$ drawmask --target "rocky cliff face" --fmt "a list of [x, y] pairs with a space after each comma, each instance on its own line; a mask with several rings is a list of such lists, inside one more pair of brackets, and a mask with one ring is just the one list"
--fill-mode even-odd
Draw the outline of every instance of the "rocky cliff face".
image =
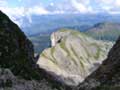
[[52, 47], [47, 49], [43, 51], [37, 63], [38, 64], [40, 68], [42, 68], [52, 75], [57, 80], [67, 85], [77, 86], [79, 83], [83, 82], [83, 80], [95, 70], [102, 62], [106, 57], [108, 52], [108, 51], [112, 45], [111, 43], [107, 43], [102, 41], [97, 41], [77, 31], [67, 30], [59, 30], [61, 31], [54, 32], [51, 36]]
[[[28, 40], [24, 34], [17, 25], [10, 20], [7, 16], [0, 11], [0, 68], [9, 68], [13, 73], [14, 74], [27, 79], [30, 79], [36, 76], [36, 74], [32, 75], [33, 72], [34, 72], [34, 71], [32, 67], [33, 67], [34, 63], [34, 52], [32, 43]], [[31, 71], [32, 71], [33, 71], [32, 73]]]
[[116, 43], [110, 51], [108, 55], [108, 57], [98, 69], [93, 73], [80, 85], [80, 89], [78, 90], [120, 90], [120, 36]]
[[[0, 90], [59, 90], [57, 89], [56, 89], [56, 85], [51, 81], [46, 78], [48, 75], [42, 70], [38, 70], [36, 67], [35, 69], [34, 56], [34, 52], [32, 43], [31, 43], [20, 29], [17, 25], [10, 20], [7, 16], [0, 11]], [[59, 86], [59, 88], [62, 88], [62, 86]]]

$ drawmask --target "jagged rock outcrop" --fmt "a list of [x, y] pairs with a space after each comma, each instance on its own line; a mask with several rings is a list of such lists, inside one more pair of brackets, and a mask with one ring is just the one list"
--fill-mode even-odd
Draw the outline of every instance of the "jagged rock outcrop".
[[20, 29], [17, 25], [10, 20], [5, 14], [0, 11], [0, 90], [58, 90], [57, 87], [62, 88], [62, 86], [61, 86], [50, 79], [50, 76], [45, 73], [44, 70], [40, 69], [38, 70], [35, 64], [34, 59], [34, 52], [32, 43], [31, 43]]
[[34, 64], [35, 64], [34, 61], [34, 52], [32, 43], [31, 43], [20, 29], [17, 25], [10, 20], [7, 16], [0, 11], [0, 68], [8, 68], [12, 71], [14, 75], [19, 75], [17, 76], [23, 77], [27, 79], [36, 78], [37, 76], [37, 74], [33, 68]]
[[[27, 80], [18, 78], [15, 76], [13, 74], [9, 69], [6, 69], [0, 68], [0, 90], [58, 90], [56, 87], [52, 87], [51, 84], [53, 83], [49, 83], [46, 79], [43, 78], [43, 79], [39, 81], [33, 80]], [[61, 90], [65, 90], [61, 88], [62, 89], [58, 89]], [[60, 85], [59, 87], [61, 87]]]
[[107, 58], [100, 67], [85, 80], [80, 86], [79, 90], [120, 90], [120, 36], [116, 43], [110, 51]]
[[102, 62], [106, 57], [108, 52], [108, 51], [112, 45], [111, 43], [100, 41], [95, 40], [77, 31], [67, 30], [59, 30], [61, 31], [54, 32], [51, 36], [52, 47], [47, 49], [43, 51], [37, 63], [41, 69], [42, 67], [47, 72], [53, 76], [57, 80], [67, 85], [73, 86], [77, 86], [79, 83], [83, 82], [85, 78], [93, 72]]

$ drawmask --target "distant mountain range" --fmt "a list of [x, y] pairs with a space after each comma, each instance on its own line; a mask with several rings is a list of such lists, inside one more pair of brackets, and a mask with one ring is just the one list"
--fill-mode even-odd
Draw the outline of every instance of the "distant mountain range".
[[51, 33], [64, 28], [75, 30], [77, 30], [81, 32], [83, 32], [92, 37], [96, 39], [106, 40], [115, 41], [120, 34], [120, 19], [119, 21], [120, 15], [115, 15], [101, 14], [95, 15], [90, 14], [86, 15], [82, 14], [56, 14], [54, 15], [44, 15], [36, 16], [38, 15], [33, 15], [29, 20], [24, 17], [23, 23], [21, 28], [33, 43], [34, 45], [35, 52], [42, 52], [45, 48], [50, 47], [50, 37]]
[[[102, 23], [98, 23], [93, 26], [89, 28], [82, 32], [84, 33], [91, 37], [95, 38], [93, 39], [102, 40], [115, 42], [114, 41], [119, 37], [120, 33], [120, 23], [112, 23], [108, 22], [104, 22]], [[28, 38], [33, 42], [35, 50], [35, 52], [42, 52], [45, 48], [50, 47], [51, 42], [50, 41], [50, 35], [48, 34], [35, 34], [37, 35], [33, 35]], [[80, 31], [79, 28], [78, 31]], [[59, 30], [58, 28], [57, 30]], [[72, 30], [74, 30], [73, 28]]]
[[120, 32], [120, 23], [115, 23], [105, 22], [103, 23], [99, 23], [94, 25], [92, 28], [85, 32], [87, 34], [93, 37], [94, 38], [102, 40], [106, 40], [113, 41], [117, 40], [118, 36], [119, 38]]
[[87, 14], [89, 15], [83, 14], [55, 14], [53, 15], [42, 15], [36, 16], [38, 15], [32, 15], [29, 19], [29, 21], [25, 16], [24, 18], [22, 22], [23, 22], [22, 26], [21, 27], [23, 31], [24, 31], [27, 36], [35, 35], [44, 34], [50, 34], [55, 31], [60, 29], [63, 28], [73, 29], [81, 31], [85, 31], [91, 28], [96, 24], [98, 23], [107, 22], [120, 23], [120, 19], [119, 21], [120, 15], [116, 15], [100, 14]]

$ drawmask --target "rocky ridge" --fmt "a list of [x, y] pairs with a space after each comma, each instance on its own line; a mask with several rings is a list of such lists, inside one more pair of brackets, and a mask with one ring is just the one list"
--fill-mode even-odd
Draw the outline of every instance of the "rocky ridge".
[[[13, 74], [27, 79], [36, 78], [38, 76], [33, 67], [34, 67], [35, 62], [34, 61], [34, 53], [33, 46], [31, 42], [32, 41], [29, 41], [25, 35], [16, 24], [11, 21], [5, 14], [0, 11], [0, 68], [9, 68], [12, 72]], [[34, 71], [34, 75], [33, 73]]]
[[84, 79], [94, 71], [102, 62], [105, 59], [110, 48], [111, 46], [112, 48], [112, 43], [100, 41], [94, 40], [93, 38], [89, 37], [84, 34], [77, 31], [69, 30], [60, 30], [56, 32], [54, 32], [51, 36], [51, 41], [52, 47], [44, 50], [40, 56], [40, 57], [37, 63], [38, 64], [40, 68], [42, 68], [52, 75], [55, 78], [59, 81], [65, 84], [72, 86], [76, 86], [80, 83], [84, 81]]
[[102, 22], [104, 23], [100, 23], [96, 24], [87, 31], [85, 33], [90, 36], [99, 40], [107, 40], [115, 42], [119, 36], [120, 34], [120, 24], [118, 23], [106, 22]]
[[81, 85], [80, 83], [80, 87], [79, 90], [120, 90], [120, 36], [117, 41], [116, 42], [116, 43], [110, 51], [106, 60], [104, 60], [102, 65], [94, 72], [88, 77], [86, 79]]

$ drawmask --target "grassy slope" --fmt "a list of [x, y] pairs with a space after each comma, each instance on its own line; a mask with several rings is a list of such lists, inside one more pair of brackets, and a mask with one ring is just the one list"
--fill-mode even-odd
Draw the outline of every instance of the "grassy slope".
[[119, 37], [120, 33], [120, 24], [116, 23], [99, 23], [101, 24], [97, 24], [92, 28], [86, 32], [85, 33], [90, 36], [91, 36], [96, 39], [105, 40], [114, 41]]

